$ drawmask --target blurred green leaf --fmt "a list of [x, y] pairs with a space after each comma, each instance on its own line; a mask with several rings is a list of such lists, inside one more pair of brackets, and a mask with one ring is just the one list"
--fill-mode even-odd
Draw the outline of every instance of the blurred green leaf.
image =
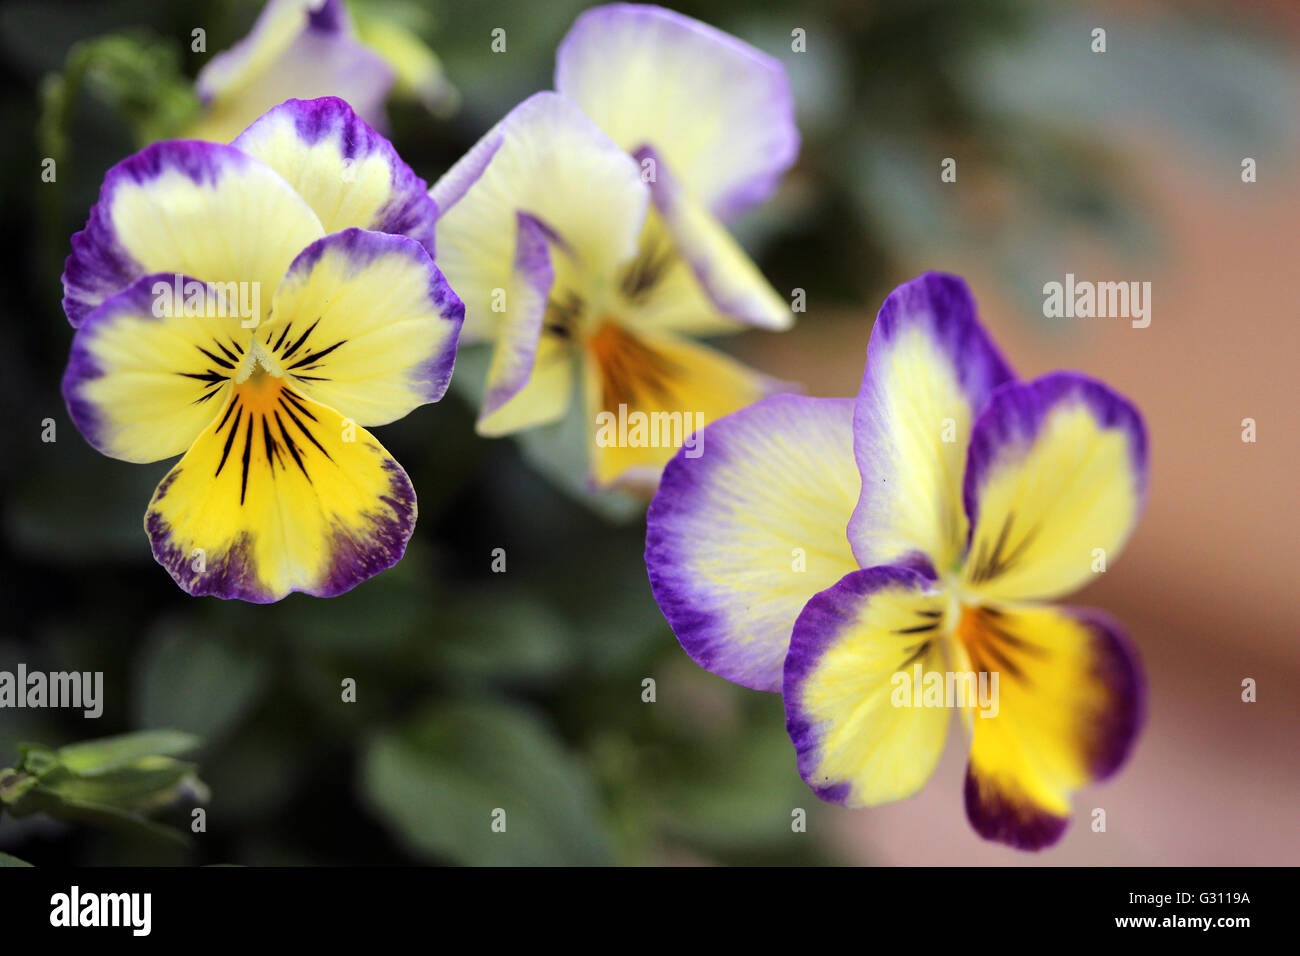
[[163, 39], [145, 30], [97, 37], [71, 46], [63, 72], [48, 76], [41, 88], [42, 110], [39, 137], [46, 154], [62, 160], [66, 156], [82, 93], [88, 94], [95, 103], [109, 108], [130, 129], [138, 146], [175, 136], [198, 112], [199, 104], [190, 81], [180, 71], [175, 42]]
[[0, 867], [32, 867], [32, 864], [6, 853], [0, 852]]
[[[531, 713], [502, 703], [436, 703], [401, 730], [380, 733], [372, 741], [363, 758], [361, 784], [366, 801], [402, 840], [420, 854], [471, 865], [590, 865], [610, 862], [599, 806], [585, 767]], [[505, 810], [506, 832], [492, 832], [493, 813]]]
[[[685, 773], [664, 779], [661, 787], [648, 780], [660, 812], [667, 811], [660, 825], [669, 833], [696, 846], [712, 850], [750, 851], [809, 842], [808, 834], [792, 832], [792, 811], [798, 807], [813, 812], [819, 800], [805, 785], [795, 769], [795, 755], [780, 712], [770, 713], [771, 719], [746, 721], [739, 733], [729, 734], [725, 741], [684, 764]], [[766, 707], [764, 711], [780, 711], [779, 707]]]
[[61, 410], [53, 415], [58, 423], [59, 441], [41, 444], [38, 451], [28, 455], [25, 469], [14, 483], [4, 504], [4, 522], [7, 539], [30, 556], [105, 574], [104, 558], [111, 558], [125, 565], [147, 561], [149, 553], [143, 526], [144, 511], [156, 485], [166, 471], [157, 467], [132, 465], [107, 459], [88, 446]]
[[985, 45], [963, 61], [963, 88], [990, 113], [1016, 123], [1031, 123], [1049, 118], [1107, 140], [1126, 124], [1160, 123], [1163, 130], [1185, 139], [1198, 155], [1212, 149], [1215, 163], [1240, 157], [1240, 144], [1251, 143], [1253, 149], [1294, 148], [1300, 125], [1294, 106], [1300, 92], [1287, 48], [1253, 33], [1248, 24], [1210, 17], [1149, 18], [1144, 15], [1125, 17], [1118, 7], [1108, 19], [1108, 53], [1092, 53], [1090, 39], [1096, 17], [1065, 7], [1043, 11], [1015, 41]]
[[207, 796], [206, 786], [198, 779], [196, 765], [174, 759], [166, 754], [184, 752], [199, 746], [198, 738], [172, 731], [152, 731], [88, 741], [53, 750], [38, 744], [19, 744], [19, 767], [0, 769], [0, 806], [16, 818], [40, 813], [62, 820], [90, 823], [187, 845], [189, 837], [175, 829], [149, 820], [144, 814], [168, 807], [186, 797], [202, 802]]
[[120, 769], [136, 761], [154, 756], [176, 756], [196, 749], [201, 743], [200, 739], [192, 734], [169, 729], [143, 731], [68, 745], [60, 748], [55, 752], [60, 763], [71, 772], [84, 775], [101, 774]]
[[269, 669], [267, 657], [247, 646], [219, 639], [192, 625], [183, 627], [174, 621], [161, 627], [144, 648], [137, 670], [133, 702], [134, 720], [138, 725], [175, 727], [199, 735], [210, 742], [217, 741], [232, 730], [261, 697], [268, 683]]
[[41, 778], [41, 787], [56, 794], [64, 802], [146, 810], [168, 805], [177, 795], [178, 789], [195, 776], [197, 769], [195, 764], [160, 756], [141, 758], [131, 765], [112, 771], [86, 775], [56, 771]]
[[429, 647], [436, 669], [446, 667], [464, 675], [511, 680], [542, 681], [560, 674], [574, 663], [575, 651], [573, 630], [567, 621], [546, 601], [535, 595], [512, 590], [504, 578], [497, 586], [482, 585], [467, 593], [462, 593], [443, 624], [443, 636]]

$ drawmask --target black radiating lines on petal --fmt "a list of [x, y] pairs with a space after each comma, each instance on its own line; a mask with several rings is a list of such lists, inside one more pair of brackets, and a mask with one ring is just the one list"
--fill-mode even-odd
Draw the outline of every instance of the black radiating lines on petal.
[[322, 319], [318, 318], [282, 355], [281, 360], [286, 361], [292, 357], [310, 336], [321, 320]]
[[289, 371], [297, 368], [320, 359], [334, 351], [341, 346], [346, 344], [347, 340], [342, 340], [324, 349], [309, 354], [300, 359], [296, 362], [288, 367]]
[[987, 539], [981, 538], [971, 579], [973, 584], [985, 582], [1010, 570], [1021, 558], [1038, 533], [1038, 527], [1032, 528], [1021, 537], [1016, 545], [1004, 556], [1003, 552], [1008, 542], [1015, 516], [1013, 511], [1004, 520], [990, 555], [988, 552]]
[[544, 317], [543, 332], [565, 340], [572, 339], [574, 327], [585, 309], [585, 303], [581, 296], [571, 290], [566, 290], [561, 298], [552, 295], [548, 300]]
[[275, 465], [279, 464], [284, 467], [280, 454], [279, 444], [272, 435], [267, 417], [262, 415], [262, 426], [264, 442], [269, 468], [274, 479]]
[[[328, 460], [333, 461], [332, 457], [323, 447], [308, 428], [290, 411], [286, 408], [286, 412], [297, 427], [304, 435]], [[278, 411], [274, 412], [277, 422], [283, 432], [284, 426]]]
[[242, 470], [240, 501], [241, 507], [244, 503], [245, 499], [252, 452], [252, 443], [254, 424], [254, 416], [250, 413], [248, 420], [248, 425], [244, 449], [242, 456]]
[[231, 344], [235, 351], [233, 352], [219, 341], [214, 338], [214, 342], [224, 355], [226, 355], [233, 364], [238, 364], [243, 353], [242, 347], [236, 342], [232, 340]]
[[[236, 362], [219, 357], [201, 346], [196, 346], [199, 352], [222, 368], [229, 370], [234, 370]], [[216, 343], [219, 349], [221, 343]]]
[[[292, 327], [292, 321], [290, 321], [282, 331], [280, 337], [272, 347], [272, 351], [278, 351], [285, 338]], [[268, 342], [273, 331], [268, 335]]]
[[191, 378], [200, 381], [212, 383], [217, 383], [226, 381], [228, 377], [214, 370], [208, 370], [202, 373], [192, 373], [182, 372], [176, 373], [184, 377]]
[[650, 241], [643, 244], [635, 260], [629, 266], [621, 279], [621, 289], [625, 297], [633, 301], [644, 299], [660, 282], [677, 259], [677, 255], [671, 243]]
[[311, 478], [307, 471], [300, 455], [297, 447], [289, 435], [284, 426], [283, 422], [279, 417], [278, 411], [275, 415], [277, 423], [289, 453], [298, 467], [310, 483]]
[[282, 392], [280, 397], [282, 404], [286, 398], [303, 416], [313, 421], [317, 421], [317, 419], [302, 403], [302, 397], [298, 395], [289, 388], [285, 388]]
[[229, 435], [226, 440], [219, 463], [213, 477], [219, 476], [226, 462], [233, 443], [235, 439], [243, 413], [243, 408], [235, 401], [228, 409], [215, 433], [219, 435], [229, 416], [230, 410], [237, 407], [237, 413]]
[[904, 670], [914, 663], [924, 658], [928, 652], [931, 646], [931, 641], [925, 641], [917, 645], [903, 649], [912, 652], [896, 669], [900, 671]]
[[[1014, 634], [1001, 625], [992, 622], [991, 618], [995, 616], [990, 609], [981, 608], [980, 612], [986, 619], [981, 621], [980, 626], [981, 632], [997, 639], [1015, 650], [1040, 658], [1047, 656], [1048, 652], [1046, 648]], [[996, 617], [1002, 617], [999, 612]]]

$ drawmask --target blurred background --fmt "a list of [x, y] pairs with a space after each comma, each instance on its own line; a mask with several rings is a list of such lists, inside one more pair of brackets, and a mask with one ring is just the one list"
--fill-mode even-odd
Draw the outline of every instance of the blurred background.
[[[540, 476], [513, 441], [477, 439], [469, 406], [455, 394], [377, 432], [419, 489], [420, 521], [400, 565], [330, 602], [297, 595], [266, 608], [187, 597], [153, 561], [140, 523], [166, 463], [138, 467], [99, 456], [74, 430], [58, 393], [72, 332], [60, 310], [60, 266], [110, 164], [176, 127], [193, 109], [191, 79], [210, 56], [244, 37], [262, 5], [256, 0], [11, 1], [0, 7], [4, 134], [0, 141], [4, 261], [0, 395], [8, 438], [0, 449], [1, 669], [104, 671], [105, 713], [96, 721], [67, 710], [0, 710], [0, 767], [14, 765], [20, 740], [55, 746], [132, 730], [175, 728], [203, 737], [194, 759], [208, 788], [207, 829], [188, 846], [45, 817], [0, 817], [0, 850], [37, 864], [468, 864], [1294, 864], [1300, 862], [1300, 649], [1297, 623], [1300, 301], [1296, 296], [1300, 11], [1290, 0], [1161, 3], [921, 0], [682, 2], [675, 7], [747, 39], [789, 65], [805, 146], [777, 197], [734, 226], [778, 290], [805, 289], [808, 309], [792, 333], [734, 337], [723, 343], [757, 367], [825, 396], [855, 393], [876, 308], [893, 285], [929, 268], [960, 272], [973, 284], [986, 323], [1021, 376], [1081, 368], [1130, 395], [1145, 413], [1152, 438], [1152, 485], [1145, 519], [1122, 558], [1073, 602], [1104, 607], [1124, 621], [1142, 653], [1151, 686], [1149, 723], [1129, 764], [1115, 780], [1077, 795], [1073, 825], [1057, 848], [1031, 857], [977, 839], [960, 802], [966, 743], [956, 726], [940, 768], [922, 794], [891, 807], [857, 812], [821, 804], [797, 777], [779, 698], [737, 688], [699, 669], [681, 652], [652, 600], [642, 564], [644, 517], [610, 521]], [[582, 2], [351, 3], [353, 9], [406, 26], [435, 52], [459, 97], [390, 99], [386, 113], [400, 155], [431, 183], [519, 99], [550, 86], [555, 48]], [[1152, 321], [1043, 318], [1043, 284], [1077, 277], [1152, 282]], [[491, 833], [489, 813], [506, 808], [508, 833]], [[507, 30], [507, 52], [490, 53], [491, 30]], [[956, 158], [957, 182], [940, 182], [941, 161]], [[1107, 833], [1089, 829], [1094, 807], [1107, 810]], [[41, 181], [43, 158], [57, 157], [57, 181]], [[340, 702], [343, 679], [357, 681], [356, 703]], [[1257, 681], [1257, 702], [1241, 702], [1243, 678]], [[207, 53], [191, 52], [194, 28], [206, 30]], [[1242, 419], [1256, 420], [1257, 442], [1242, 442]], [[794, 809], [807, 810], [807, 833], [792, 832]], [[1106, 29], [1106, 53], [1091, 51], [1094, 28]], [[1242, 182], [1243, 159], [1256, 160], [1257, 182]], [[806, 30], [807, 52], [791, 51], [794, 29]], [[656, 680], [656, 702], [642, 702], [643, 679]], [[495, 548], [506, 550], [506, 573], [491, 571]], [[41, 441], [45, 418], [56, 421], [57, 441]]]

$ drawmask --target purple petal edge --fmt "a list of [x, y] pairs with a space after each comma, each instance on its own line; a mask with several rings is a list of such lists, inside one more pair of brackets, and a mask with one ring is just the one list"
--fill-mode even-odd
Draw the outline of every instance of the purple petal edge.
[[895, 288], [883, 302], [871, 331], [863, 377], [856, 399], [854, 421], [854, 454], [864, 479], [862, 494], [849, 523], [849, 537], [859, 563], [866, 567], [884, 560], [897, 565], [899, 558], [892, 555], [874, 555], [860, 551], [861, 534], [857, 529], [870, 520], [871, 494], [876, 482], [867, 480], [881, 437], [870, 425], [883, 390], [877, 368], [890, 343], [905, 331], [920, 325], [947, 358], [976, 417], [999, 387], [1015, 380], [1014, 373], [979, 321], [975, 300], [966, 282], [959, 276], [938, 272], [927, 272]]
[[974, 424], [963, 482], [963, 503], [969, 522], [967, 546], [978, 519], [980, 490], [986, 477], [1006, 449], [1021, 447], [1035, 440], [1050, 411], [1063, 399], [1074, 398], [1086, 404], [1103, 427], [1122, 429], [1129, 434], [1132, 467], [1136, 478], [1139, 504], [1145, 499], [1147, 480], [1148, 444], [1144, 420], [1134, 404], [1102, 382], [1077, 372], [1058, 371], [1026, 383], [1009, 383], [996, 391]]
[[410, 259], [428, 272], [427, 294], [441, 318], [455, 326], [454, 333], [445, 346], [419, 366], [413, 378], [423, 384], [423, 393], [427, 402], [437, 402], [442, 398], [450, 384], [457, 351], [456, 346], [464, 320], [465, 308], [423, 246], [415, 240], [406, 236], [351, 227], [315, 240], [296, 256], [286, 272], [286, 277], [312, 271], [327, 250], [337, 247], [358, 270], [382, 255], [399, 254]]
[[820, 798], [828, 802], [844, 804], [852, 790], [848, 781], [828, 785], [812, 779], [816, 767], [819, 742], [815, 721], [801, 708], [799, 689], [828, 647], [840, 633], [840, 627], [847, 617], [855, 616], [862, 602], [875, 592], [894, 585], [904, 585], [924, 593], [932, 582], [925, 576], [910, 568], [894, 566], [878, 566], [849, 573], [837, 583], [815, 595], [804, 608], [795, 624], [790, 647], [785, 662], [782, 687], [786, 712], [786, 728], [796, 749], [796, 765], [801, 777]]
[[[256, 44], [259, 33], [265, 30], [271, 15], [273, 0], [265, 5], [248, 33], [229, 48], [215, 54], [198, 74], [195, 84], [195, 90], [201, 104], [205, 107], [210, 105], [215, 94], [209, 82], [210, 74], [207, 67], [231, 59], [236, 59], [243, 55]], [[320, 5], [314, 9], [308, 7], [303, 10], [302, 30], [321, 37], [342, 36], [348, 23], [346, 11], [341, 0], [320, 0]], [[296, 37], [289, 39], [291, 44]]]
[[[1148, 708], [1146, 681], [1137, 651], [1125, 631], [1113, 618], [1096, 609], [1056, 606], [1055, 611], [1070, 616], [1087, 626], [1096, 643], [1092, 657], [1096, 666], [1091, 676], [1106, 685], [1117, 706], [1107, 711], [1099, 725], [1093, 728], [1095, 744], [1088, 761], [1092, 782], [1101, 782], [1113, 776], [1130, 757], [1147, 716]], [[1036, 851], [1048, 848], [1058, 842], [1068, 827], [1070, 820], [993, 795], [981, 799], [981, 789], [972, 766], [968, 766], [964, 786], [964, 804], [970, 824], [982, 838], [1006, 844], [1019, 850]]]
[[144, 269], [123, 248], [112, 225], [109, 211], [114, 191], [127, 181], [141, 186], [174, 168], [198, 185], [215, 185], [227, 168], [238, 169], [254, 161], [232, 146], [193, 140], [173, 140], [153, 144], [114, 165], [105, 174], [98, 200], [91, 210], [85, 227], [71, 237], [72, 253], [66, 258], [62, 281], [64, 290], [63, 307], [71, 325], [76, 328], [96, 306], [140, 277]]
[[540, 341], [545, 317], [546, 300], [555, 279], [550, 252], [550, 242], [559, 240], [557, 234], [540, 219], [528, 213], [516, 212], [516, 244], [513, 268], [540, 297], [542, 307], [533, 314], [526, 317], [527, 328], [522, 329], [521, 341], [510, 341], [503, 337], [498, 344], [497, 348], [513, 348], [516, 352], [516, 373], [488, 389], [479, 416], [480, 422], [497, 411], [517, 395], [529, 382]]
[[997, 797], [981, 800], [979, 787], [972, 769], [968, 766], [963, 789], [963, 800], [968, 819], [976, 833], [984, 839], [1005, 844], [1019, 850], [1036, 851], [1048, 848], [1060, 840], [1070, 822], [1068, 817], [1059, 817], [1038, 809], [1016, 805]]
[[698, 666], [731, 682], [759, 691], [780, 692], [782, 677], [778, 671], [769, 683], [758, 682], [719, 666], [719, 659], [725, 656], [731, 627], [722, 613], [703, 606], [695, 578], [685, 569], [682, 548], [668, 529], [677, 517], [693, 512], [695, 498], [709, 490], [709, 463], [727, 460], [730, 455], [746, 453], [729, 436], [731, 426], [778, 405], [807, 406], [830, 403], [848, 405], [849, 399], [820, 399], [800, 395], [780, 394], [767, 397], [708, 424], [699, 436], [709, 453], [699, 458], [687, 458], [686, 449], [679, 449], [665, 467], [647, 512], [644, 560], [652, 593], [681, 647]]
[[310, 147], [337, 132], [345, 161], [363, 158], [379, 154], [391, 169], [392, 198], [365, 227], [374, 231], [408, 236], [423, 245], [431, 256], [435, 256], [435, 227], [440, 205], [429, 195], [428, 184], [403, 161], [389, 140], [370, 125], [344, 100], [338, 97], [329, 96], [310, 100], [290, 99], [268, 111], [252, 123], [231, 145], [237, 148], [264, 123], [276, 119], [280, 113], [292, 114], [295, 132]]
[[973, 411], [978, 414], [995, 389], [1015, 378], [1013, 371], [979, 321], [975, 300], [966, 282], [960, 276], [939, 272], [926, 272], [894, 289], [882, 304], [872, 330], [862, 388], [874, 382], [870, 348], [879, 340], [883, 345], [889, 342], [916, 319], [926, 319], [931, 334], [951, 360], [963, 392], [978, 402]]
[[91, 353], [89, 343], [99, 325], [125, 310], [137, 316], [165, 321], [153, 313], [154, 283], [165, 282], [169, 287], [179, 280], [183, 287], [198, 280], [190, 276], [174, 273], [154, 273], [137, 279], [118, 292], [106, 299], [88, 313], [74, 334], [67, 367], [61, 383], [61, 392], [71, 420], [88, 443], [103, 454], [103, 423], [95, 405], [80, 396], [79, 389], [85, 383], [104, 376], [104, 372]]
[[[400, 466], [390, 458], [382, 463], [390, 478], [389, 494], [381, 498], [393, 511], [371, 516], [371, 533], [378, 547], [370, 547], [338, 531], [329, 547], [333, 556], [331, 567], [319, 590], [293, 588], [289, 593], [304, 593], [323, 598], [339, 596], [379, 573], [397, 564], [403, 557], [416, 521], [416, 496], [408, 477]], [[238, 540], [222, 562], [209, 565], [197, 578], [190, 568], [191, 556], [170, 542], [170, 526], [153, 507], [152, 500], [144, 522], [155, 560], [164, 567], [183, 590], [196, 597], [211, 596], [226, 600], [239, 600], [259, 604], [273, 603], [282, 599], [260, 587], [250, 555], [253, 540], [246, 534]], [[163, 479], [155, 493], [154, 502], [162, 499], [181, 470], [178, 466]]]
[[736, 185], [710, 204], [711, 212], [723, 221], [730, 220], [770, 197], [799, 154], [801, 138], [795, 119], [794, 96], [787, 72], [780, 60], [715, 27], [670, 9], [650, 4], [612, 3], [588, 9], [577, 17], [557, 49], [554, 82], [557, 90], [562, 90], [562, 75], [567, 61], [572, 57], [585, 32], [592, 31], [598, 36], [610, 29], [613, 22], [624, 19], [636, 21], [658, 20], [705, 38], [728, 52], [746, 60], [763, 73], [769, 86], [770, 115], [780, 118], [782, 127], [765, 169]]

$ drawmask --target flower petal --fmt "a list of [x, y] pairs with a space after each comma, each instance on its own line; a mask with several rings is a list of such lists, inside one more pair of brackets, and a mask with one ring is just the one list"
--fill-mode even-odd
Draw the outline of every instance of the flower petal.
[[556, 90], [574, 100], [622, 149], [632, 152], [650, 145], [670, 164], [692, 196], [716, 215], [726, 218], [768, 197], [798, 154], [799, 142], [789, 81], [782, 63], [730, 35], [678, 13], [649, 5], [611, 4], [583, 12], [563, 40], [557, 55]]
[[[549, 245], [552, 230], [535, 217], [523, 212], [516, 214], [516, 242], [510, 284], [505, 293], [497, 340], [486, 380], [486, 389], [477, 428], [482, 434], [498, 434], [503, 420], [519, 428], [518, 414], [509, 414], [494, 421], [494, 416], [528, 385], [537, 361], [544, 320], [555, 274]], [[549, 420], [544, 417], [528, 421], [529, 425]]]
[[1141, 415], [1131, 403], [1103, 384], [1078, 374], [1062, 372], [998, 390], [974, 426], [964, 481], [964, 502], [970, 528], [970, 544], [964, 571], [965, 587], [989, 597], [1013, 600], [1046, 599], [1070, 593], [1115, 559], [1135, 526], [1145, 494], [1147, 441]]
[[281, 277], [298, 252], [325, 233], [314, 212], [284, 179], [266, 165], [229, 146], [189, 141], [169, 141], [154, 144], [112, 167], [105, 176], [98, 203], [92, 208], [86, 227], [71, 238], [72, 251], [63, 272], [64, 310], [75, 328], [97, 304], [144, 276], [156, 273], [180, 273], [205, 282], [256, 282], [262, 304], [268, 304]]
[[518, 213], [525, 212], [548, 227], [586, 273], [602, 282], [617, 274], [618, 265], [634, 256], [650, 199], [634, 160], [611, 143], [573, 103], [553, 93], [539, 93], [518, 105], [430, 190], [441, 212], [436, 228], [439, 265], [466, 305], [467, 341], [494, 340], [501, 316], [492, 307], [504, 290], [508, 300], [516, 258]]
[[683, 449], [668, 464], [647, 516], [646, 563], [653, 594], [684, 649], [700, 666], [731, 681], [759, 690], [780, 691], [782, 670], [796, 617], [810, 597], [856, 568], [843, 529], [857, 495], [859, 480], [851, 457], [851, 401], [778, 394], [710, 424], [699, 434], [698, 457]]
[[963, 469], [972, 424], [994, 390], [1013, 375], [977, 321], [975, 304], [965, 283], [956, 276], [928, 273], [896, 288], [883, 303], [871, 335], [865, 372], [855, 405], [855, 455], [863, 479], [862, 494], [849, 526], [849, 537], [860, 566], [910, 564], [921, 556], [940, 571], [954, 567], [963, 552], [967, 531], [961, 503]]
[[551, 336], [544, 336], [537, 346], [533, 365], [522, 387], [507, 400], [490, 412], [484, 411], [476, 424], [476, 431], [483, 436], [498, 437], [557, 422], [569, 412], [573, 403], [576, 354], [571, 344]]
[[992, 716], [969, 716], [974, 736], [965, 787], [966, 811], [979, 835], [1023, 849], [1039, 849], [1057, 841], [1067, 825], [1072, 790], [1112, 775], [1127, 758], [1144, 718], [1144, 683], [1136, 657], [1119, 627], [1097, 612], [1084, 609], [1009, 606], [1000, 608], [967, 608], [957, 629], [973, 671], [999, 674], [996, 708]]
[[421, 245], [405, 237], [352, 228], [328, 236], [305, 248], [292, 264], [274, 297], [272, 320], [257, 330], [257, 337], [296, 389], [364, 425], [382, 425], [402, 417], [416, 407], [442, 398], [451, 377], [463, 307]]
[[[237, 300], [231, 305], [219, 290], [183, 276], [163, 274], [144, 277], [91, 311], [75, 335], [62, 390], [72, 419], [91, 446], [111, 457], [143, 464], [182, 454], [227, 403], [231, 379], [246, 354], [251, 332], [241, 326]], [[187, 316], [183, 307], [187, 298], [196, 306]], [[219, 315], [217, 306], [224, 301], [226, 306]]]
[[942, 641], [936, 639], [945, 602], [922, 574], [903, 568], [879, 567], [853, 572], [811, 599], [798, 618], [785, 666], [783, 688], [789, 733], [796, 748], [799, 773], [821, 798], [853, 807], [872, 806], [908, 797], [921, 788], [931, 774], [943, 748], [951, 712], [945, 707], [913, 705], [913, 694], [899, 691], [899, 675], [942, 673], [946, 668]]
[[288, 99], [338, 96], [350, 103], [357, 113], [374, 126], [384, 122], [383, 103], [395, 77], [380, 55], [366, 48], [357, 38], [342, 0], [269, 0], [248, 36], [228, 50], [214, 55], [199, 73], [195, 88], [208, 110], [188, 133], [192, 138], [227, 143], [263, 113]]
[[[654, 173], [650, 186], [654, 204], [676, 253], [682, 257], [718, 312], [747, 324], [773, 330], [785, 330], [793, 324], [791, 305], [773, 289], [749, 257], [720, 222], [703, 205], [682, 189], [668, 165], [649, 146], [637, 152], [636, 157], [640, 163], [652, 162]], [[701, 317], [711, 323], [713, 315], [706, 313]]]
[[[446, 77], [442, 62], [420, 36], [421, 30], [428, 26], [429, 17], [418, 17], [419, 29], [412, 23], [403, 23], [392, 17], [391, 12], [380, 7], [359, 6], [353, 12], [358, 38], [371, 50], [379, 54], [393, 71], [395, 80], [391, 95], [417, 100], [436, 117], [445, 118], [454, 113], [459, 104], [460, 94]], [[404, 8], [403, 15], [412, 12], [410, 8]]]
[[308, 398], [281, 379], [265, 376], [236, 387], [225, 410], [159, 485], [145, 518], [155, 557], [188, 593], [268, 603], [297, 590], [323, 597], [336, 596], [401, 559], [417, 518], [415, 496], [405, 472], [367, 431], [349, 424], [334, 410]]
[[659, 212], [651, 205], [640, 239], [636, 256], [624, 266], [619, 281], [619, 310], [636, 329], [677, 332], [694, 337], [733, 333], [744, 330], [747, 325], [722, 312], [682, 253]]
[[[691, 433], [786, 386], [751, 369], [719, 351], [665, 333], [634, 333], [613, 322], [600, 326], [586, 340], [583, 384], [586, 410], [594, 431], [592, 479], [597, 486], [652, 490], [676, 449]], [[647, 423], [645, 442], [640, 442], [633, 428], [637, 420]], [[658, 429], [658, 443], [648, 426], [669, 422]], [[622, 438], [624, 420], [629, 423], [626, 442]], [[664, 431], [675, 437], [672, 442], [663, 438]]]
[[307, 101], [292, 99], [268, 111], [240, 135], [232, 145], [272, 167], [310, 204], [328, 234], [352, 227], [409, 236], [434, 254], [434, 234], [437, 206], [427, 193], [427, 184], [402, 161], [391, 144], [357, 116], [346, 102], [334, 96]]

